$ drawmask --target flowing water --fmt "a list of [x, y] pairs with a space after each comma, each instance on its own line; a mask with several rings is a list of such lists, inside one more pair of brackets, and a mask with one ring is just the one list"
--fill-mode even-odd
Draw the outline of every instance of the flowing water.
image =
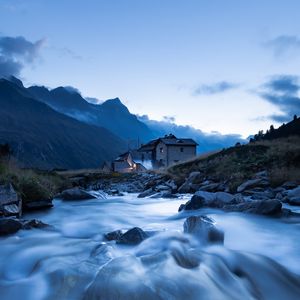
[[[30, 214], [26, 218], [36, 218], [54, 226], [55, 230], [48, 231], [36, 229], [26, 231], [22, 230], [15, 235], [0, 238], [0, 300], [81, 299], [186, 299], [300, 299], [300, 223], [296, 220], [287, 221], [237, 213], [226, 213], [216, 210], [202, 210], [185, 213], [177, 213], [179, 205], [187, 200], [189, 195], [182, 199], [139, 199], [133, 194], [122, 197], [105, 197], [100, 193], [95, 193], [99, 197], [93, 200], [66, 202], [55, 200], [53, 210]], [[183, 222], [188, 215], [206, 214], [215, 220], [218, 227], [225, 232], [224, 246], [218, 245], [205, 245], [194, 237], [183, 233]], [[125, 246], [103, 240], [103, 234], [118, 229], [126, 230], [136, 226], [140, 227], [144, 230], [155, 232], [152, 236], [137, 246]]]

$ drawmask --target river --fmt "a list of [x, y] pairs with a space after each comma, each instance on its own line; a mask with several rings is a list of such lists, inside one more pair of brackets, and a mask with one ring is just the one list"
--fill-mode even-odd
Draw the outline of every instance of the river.
[[[208, 209], [177, 214], [178, 206], [191, 196], [183, 196], [179, 199], [139, 199], [136, 194], [127, 194], [122, 197], [105, 196], [102, 192], [95, 192], [97, 199], [68, 202], [54, 199], [54, 208], [47, 211], [27, 214], [26, 219], [35, 218], [54, 226], [56, 230], [22, 230], [14, 235], [0, 238], [0, 300], [28, 300], [131, 299], [269, 299], [300, 299], [300, 220], [282, 220], [238, 213], [229, 213]], [[224, 231], [225, 237], [224, 245], [204, 245], [192, 236], [183, 233], [183, 224], [186, 216], [199, 214], [206, 215], [214, 219], [218, 227]], [[136, 246], [117, 245], [113, 242], [106, 242], [103, 238], [103, 234], [118, 229], [126, 230], [136, 226], [154, 232], [153, 236]]]

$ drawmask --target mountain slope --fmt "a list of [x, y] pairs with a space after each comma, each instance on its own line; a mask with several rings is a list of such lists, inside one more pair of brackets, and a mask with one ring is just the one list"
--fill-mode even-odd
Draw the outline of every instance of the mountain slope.
[[94, 104], [87, 102], [77, 91], [71, 91], [67, 88], [61, 87], [51, 90], [44, 87], [32, 86], [27, 89], [32, 95], [36, 99], [47, 104], [57, 111], [73, 117], [81, 121], [98, 126], [106, 128], [129, 142], [132, 141], [134, 147], [138, 140], [145, 142], [154, 137], [150, 129], [134, 115], [130, 113], [126, 106], [117, 98], [108, 100], [101, 104]]
[[27, 167], [33, 167], [45, 169], [58, 168], [78, 168], [97, 167], [103, 162], [107, 160], [111, 160], [126, 149], [126, 143], [106, 129], [86, 124], [57, 112], [47, 105], [27, 96], [28, 91], [5, 79], [0, 79], [0, 143], [8, 142], [12, 147], [16, 158]]

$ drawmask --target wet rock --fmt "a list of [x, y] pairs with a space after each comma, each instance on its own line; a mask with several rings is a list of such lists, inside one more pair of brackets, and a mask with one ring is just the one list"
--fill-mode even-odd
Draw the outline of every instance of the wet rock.
[[194, 210], [199, 209], [203, 207], [222, 208], [224, 205], [240, 203], [244, 199], [241, 197], [236, 197], [233, 195], [229, 193], [223, 192], [218, 192], [214, 193], [202, 191], [197, 191], [193, 196], [184, 206], [180, 206], [179, 211], [184, 210]]
[[204, 242], [220, 243], [224, 243], [224, 233], [215, 226], [214, 221], [210, 218], [206, 216], [189, 216], [185, 221], [183, 226], [184, 228], [184, 233], [188, 233], [193, 235], [197, 237], [199, 239]]
[[138, 195], [138, 198], [143, 198], [148, 197], [156, 193], [153, 189], [154, 188], [150, 188], [146, 190]]
[[283, 188], [288, 190], [297, 188], [298, 186], [298, 184], [297, 183], [288, 181], [288, 182], [283, 183], [281, 186]]
[[230, 211], [241, 212], [257, 214], [266, 215], [276, 215], [281, 213], [282, 206], [281, 202], [275, 199], [271, 199], [267, 200], [255, 200], [242, 203], [234, 205], [227, 205], [222, 208], [225, 210]]
[[123, 234], [121, 230], [116, 230], [111, 232], [110, 232], [104, 235], [105, 239], [109, 241], [115, 240], [119, 240], [121, 238], [122, 234]]
[[240, 192], [238, 193], [245, 191], [247, 189], [255, 187], [264, 187], [269, 186], [269, 181], [267, 179], [263, 178], [256, 178], [247, 181], [243, 183], [239, 186], [238, 185], [237, 192]]
[[22, 229], [27, 229], [25, 230], [34, 229], [54, 229], [54, 227], [48, 224], [42, 222], [42, 221], [34, 219], [30, 220], [26, 220], [22, 222]]
[[297, 187], [286, 192], [286, 194], [288, 199], [288, 203], [291, 205], [295, 205], [300, 206], [300, 186]]
[[156, 185], [155, 190], [159, 192], [166, 191], [170, 191], [171, 190], [169, 186], [161, 184], [157, 186]]
[[122, 244], [135, 245], [140, 243], [147, 238], [148, 238], [148, 234], [144, 232], [141, 228], [137, 227], [135, 227], [122, 234], [121, 236], [117, 241], [118, 244]]
[[26, 202], [24, 205], [24, 209], [26, 209], [28, 211], [39, 210], [48, 209], [53, 207], [52, 199], [45, 199], [47, 200], [34, 201], [30, 202]]
[[214, 192], [218, 190], [219, 190], [219, 188], [220, 184], [218, 183], [211, 183], [200, 187], [199, 190], [199, 191], [203, 191]]
[[21, 200], [11, 184], [3, 184], [5, 185], [0, 185], [0, 216], [13, 216], [20, 217], [22, 214], [22, 200]]
[[96, 197], [90, 194], [84, 190], [80, 188], [76, 187], [74, 188], [68, 189], [63, 191], [61, 194], [62, 201], [63, 200], [83, 200], [92, 199], [96, 198]]
[[19, 220], [11, 218], [0, 218], [0, 236], [2, 235], [6, 235], [13, 234], [17, 232], [21, 229], [22, 229], [22, 224]]
[[186, 180], [178, 189], [178, 193], [192, 193], [198, 190], [201, 185], [200, 184], [200, 183], [202, 179], [202, 175], [200, 172], [196, 171], [190, 173], [188, 178]]

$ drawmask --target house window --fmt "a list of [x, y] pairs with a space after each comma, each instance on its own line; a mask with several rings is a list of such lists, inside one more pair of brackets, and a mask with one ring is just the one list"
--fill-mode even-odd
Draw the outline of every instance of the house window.
[[163, 153], [163, 147], [160, 148], [160, 153]]
[[180, 152], [184, 152], [184, 148], [182, 146], [180, 149]]

